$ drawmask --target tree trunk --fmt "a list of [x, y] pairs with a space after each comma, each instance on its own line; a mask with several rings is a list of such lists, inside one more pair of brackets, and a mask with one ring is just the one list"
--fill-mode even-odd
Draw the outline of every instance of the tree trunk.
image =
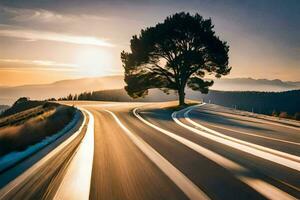
[[178, 90], [179, 98], [179, 106], [181, 106], [185, 105], [185, 88], [184, 87]]

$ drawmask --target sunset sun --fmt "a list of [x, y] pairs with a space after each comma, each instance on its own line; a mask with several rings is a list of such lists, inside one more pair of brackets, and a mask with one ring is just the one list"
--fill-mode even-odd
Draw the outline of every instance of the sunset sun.
[[91, 76], [102, 75], [102, 72], [106, 70], [111, 66], [112, 62], [112, 55], [106, 50], [99, 47], [87, 47], [81, 49], [74, 59], [75, 64], [79, 65], [78, 70], [81, 76]]

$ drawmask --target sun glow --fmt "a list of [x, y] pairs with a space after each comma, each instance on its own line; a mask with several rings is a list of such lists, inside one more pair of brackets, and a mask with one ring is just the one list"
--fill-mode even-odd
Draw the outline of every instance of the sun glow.
[[104, 75], [106, 70], [107, 72], [112, 66], [112, 57], [111, 53], [107, 50], [98, 47], [92, 48], [94, 47], [86, 47], [81, 50], [78, 54], [75, 59], [75, 63], [79, 65], [79, 69], [80, 75], [89, 76], [93, 76]]

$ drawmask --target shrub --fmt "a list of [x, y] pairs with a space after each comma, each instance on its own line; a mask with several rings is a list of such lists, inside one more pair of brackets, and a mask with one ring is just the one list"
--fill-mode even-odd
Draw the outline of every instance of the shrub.
[[288, 118], [289, 117], [287, 112], [280, 112], [279, 117], [282, 118]]
[[275, 110], [272, 112], [272, 116], [273, 116], [277, 117], [278, 115], [278, 114]]
[[29, 97], [22, 97], [18, 99], [13, 105], [13, 106], [19, 104], [19, 103], [23, 103], [29, 101], [30, 100]]

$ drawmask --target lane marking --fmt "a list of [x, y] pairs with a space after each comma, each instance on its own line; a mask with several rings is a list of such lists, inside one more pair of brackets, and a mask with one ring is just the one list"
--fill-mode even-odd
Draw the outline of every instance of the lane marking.
[[300, 162], [300, 157], [299, 157], [295, 155], [283, 152], [266, 147], [249, 142], [243, 140], [237, 139], [233, 137], [223, 134], [214, 130], [208, 128], [196, 122], [189, 118], [188, 113], [194, 108], [188, 108], [186, 112], [183, 110], [172, 114], [172, 118], [174, 119], [179, 112], [184, 112], [184, 118], [190, 123], [195, 126], [202, 129], [203, 130], [213, 134], [224, 139], [244, 145], [263, 151], [280, 156], [281, 157], [290, 159], [297, 162]]
[[[280, 121], [279, 121], [275, 119], [269, 119], [265, 117], [255, 116], [260, 114], [250, 115], [243, 115], [243, 113], [232, 113], [225, 111], [224, 111], [221, 113], [213, 109], [209, 108], [205, 108], [205, 110], [211, 113], [216, 113], [220, 114], [224, 116], [237, 117], [237, 116], [252, 120], [252, 122], [257, 123], [263, 123], [272, 125], [279, 126], [292, 129], [299, 130], [300, 130], [299, 123], [297, 122], [292, 122], [286, 121], [288, 122]], [[203, 103], [202, 105], [206, 104], [207, 103]], [[197, 106], [192, 106], [195, 107]]]
[[89, 121], [85, 136], [82, 140], [80, 145], [76, 153], [72, 159], [69, 165], [66, 173], [55, 195], [54, 199], [57, 200], [65, 199], [80, 200], [87, 200], [89, 199], [92, 170], [94, 151], [94, 117], [90, 112], [86, 110], [81, 108], [83, 110], [88, 113]]
[[[161, 132], [179, 142], [203, 156], [223, 167], [232, 173], [235, 177], [249, 186], [264, 196], [270, 199], [278, 200], [287, 199], [296, 199], [287, 193], [264, 181], [254, 177], [250, 170], [224, 157], [216, 153], [197, 144], [185, 138], [175, 134], [169, 131], [159, 127], [151, 123], [140, 116], [137, 112], [138, 108], [133, 109], [133, 114], [141, 121], [147, 125]], [[242, 174], [248, 174], [253, 176], [240, 175]]]
[[[286, 143], [295, 145], [300, 146], [300, 143], [296, 142], [289, 141], [276, 138], [269, 137], [267, 136], [259, 135], [252, 133], [236, 130], [229, 128], [217, 125], [210, 124], [208, 125], [216, 128], [217, 128], [226, 130], [234, 132], [239, 133], [246, 135], [257, 137], [258, 137], [262, 138], [276, 141]], [[188, 117], [189, 119], [191, 118], [189, 117]], [[209, 113], [204, 113], [207, 114]]]
[[[180, 121], [177, 117], [177, 112], [174, 112], [172, 115], [173, 120], [179, 125], [201, 136], [217, 142], [228, 146], [255, 156], [268, 160], [295, 170], [300, 171], [300, 166], [299, 162], [282, 157], [278, 156], [278, 155], [255, 148], [253, 148], [254, 144], [252, 146], [245, 145], [247, 142], [239, 140], [232, 138], [231, 140], [227, 139], [224, 139], [229, 136], [227, 136], [219, 133], [215, 135], [216, 134], [211, 134], [200, 130], [185, 124]], [[296, 158], [299, 160], [299, 157]], [[260, 145], [255, 145], [258, 146]]]
[[124, 126], [117, 116], [112, 112], [108, 110], [104, 110], [107, 112], [112, 116], [119, 126], [123, 129], [126, 134], [132, 141], [150, 160], [168, 176], [182, 191], [186, 194], [189, 199], [209, 199], [209, 197], [202, 191], [191, 181], [181, 172], [176, 168], [168, 161], [154, 149], [147, 143], [138, 136], [133, 134], [126, 126]]
[[37, 172], [47, 161], [55, 156], [58, 156], [61, 150], [71, 143], [81, 132], [86, 122], [86, 118], [84, 115], [83, 121], [78, 130], [74, 133], [71, 136], [61, 143], [61, 144], [51, 151], [41, 159], [19, 176], [13, 180], [0, 190], [0, 199], [4, 199], [8, 194], [21, 184], [33, 174]]

